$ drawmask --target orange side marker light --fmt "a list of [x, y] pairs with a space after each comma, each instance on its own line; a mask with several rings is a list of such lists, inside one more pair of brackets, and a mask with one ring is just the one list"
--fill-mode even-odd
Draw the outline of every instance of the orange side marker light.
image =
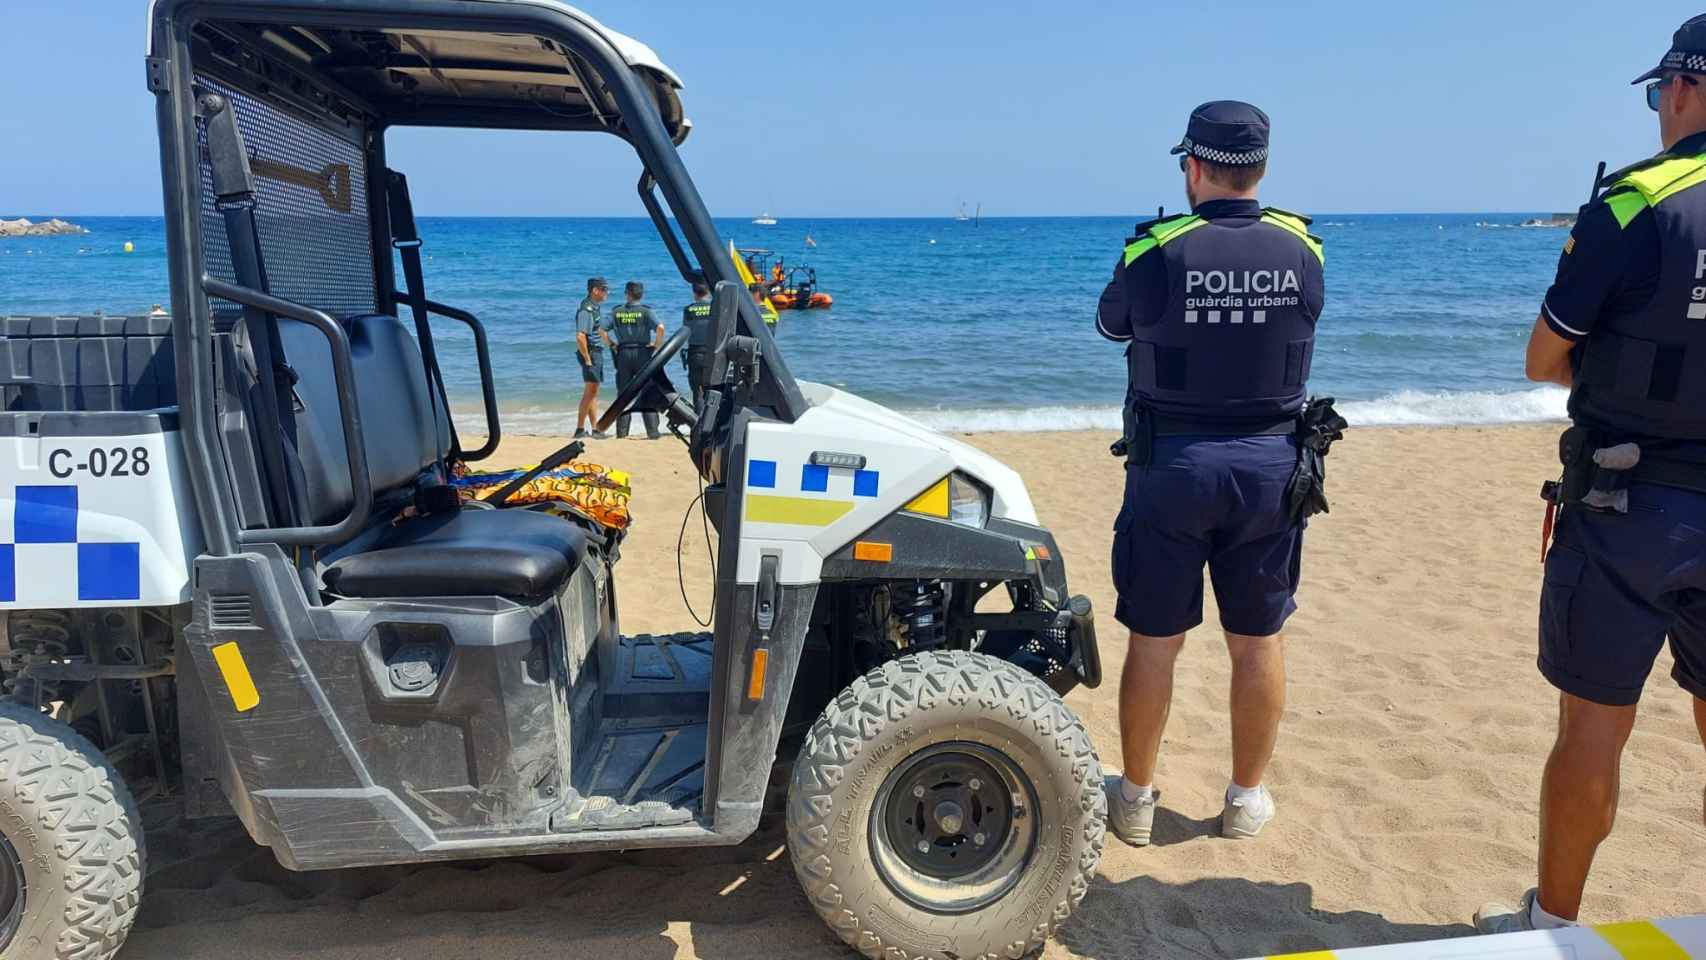
[[862, 541], [857, 541], [854, 547], [854, 560], [884, 563], [892, 562], [893, 557], [893, 544]]
[[768, 648], [759, 648], [753, 651], [747, 694], [749, 700], [758, 701], [763, 699], [766, 684], [768, 661]]

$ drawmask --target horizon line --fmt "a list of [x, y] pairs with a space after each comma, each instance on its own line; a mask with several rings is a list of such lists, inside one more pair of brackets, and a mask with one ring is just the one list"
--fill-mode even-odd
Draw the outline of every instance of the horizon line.
[[[791, 217], [778, 217], [778, 224], [794, 222], [877, 220], [912, 221], [974, 222], [978, 219], [1003, 220], [1090, 219], [1127, 219], [1144, 214], [1120, 213], [1104, 213], [1090, 214], [1074, 213], [1070, 214], [1020, 214], [988, 215], [968, 221], [945, 215], [802, 215]], [[1574, 210], [1522, 210], [1404, 211], [1324, 211], [1306, 215], [1315, 221], [1325, 217], [1402, 216], [1514, 216], [1534, 214], [1574, 215]], [[519, 214], [472, 213], [420, 214], [420, 220], [449, 219], [559, 220], [582, 219], [652, 221], [644, 214]], [[163, 213], [66, 213], [40, 214], [0, 213], [0, 219], [28, 218], [35, 222], [50, 219], [100, 218], [117, 219], [163, 219]], [[748, 220], [745, 215], [713, 215], [712, 220]], [[668, 222], [679, 222], [671, 216]]]

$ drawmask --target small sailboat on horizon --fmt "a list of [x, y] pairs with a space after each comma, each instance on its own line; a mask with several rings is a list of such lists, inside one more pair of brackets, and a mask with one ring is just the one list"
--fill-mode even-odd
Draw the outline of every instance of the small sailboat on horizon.
[[775, 226], [779, 222], [770, 213], [766, 212], [759, 217], [751, 221], [753, 225], [766, 226]]

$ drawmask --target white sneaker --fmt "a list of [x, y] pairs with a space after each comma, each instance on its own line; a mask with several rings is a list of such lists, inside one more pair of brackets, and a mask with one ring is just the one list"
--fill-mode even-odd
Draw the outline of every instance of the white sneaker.
[[1474, 915], [1473, 923], [1479, 933], [1488, 935], [1521, 932], [1533, 930], [1532, 910], [1538, 889], [1531, 889], [1523, 895], [1515, 910], [1497, 903], [1486, 904]]
[[1159, 791], [1153, 791], [1150, 796], [1133, 801], [1127, 801], [1121, 788], [1123, 777], [1116, 775], [1105, 780], [1105, 791], [1108, 803], [1108, 824], [1119, 838], [1134, 846], [1142, 847], [1150, 844], [1152, 831]]
[[1256, 801], [1228, 798], [1223, 809], [1221, 821], [1221, 836], [1230, 839], [1251, 839], [1256, 837], [1267, 823], [1273, 819], [1276, 810], [1273, 798], [1265, 786], [1259, 786]]

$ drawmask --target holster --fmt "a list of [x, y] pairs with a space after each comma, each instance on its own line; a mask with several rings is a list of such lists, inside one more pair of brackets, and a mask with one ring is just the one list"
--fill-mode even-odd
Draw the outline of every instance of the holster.
[[1112, 456], [1124, 458], [1128, 464], [1146, 467], [1152, 462], [1154, 441], [1154, 419], [1151, 413], [1134, 398], [1129, 398], [1123, 410], [1123, 435], [1109, 448]]
[[1559, 453], [1563, 473], [1558, 490], [1560, 501], [1566, 504], [1575, 504], [1601, 512], [1623, 514], [1628, 513], [1628, 488], [1636, 479], [1652, 479], [1643, 468], [1643, 449], [1638, 443], [1622, 441], [1587, 427], [1574, 424], [1560, 436]]
[[1341, 439], [1349, 423], [1334, 410], [1334, 399], [1330, 397], [1309, 398], [1298, 417], [1294, 438], [1298, 446], [1297, 463], [1287, 485], [1287, 504], [1294, 522], [1301, 522], [1317, 514], [1331, 512], [1325, 493], [1325, 460], [1333, 442]]
[[1558, 452], [1563, 471], [1558, 492], [1560, 503], [1573, 504], [1581, 502], [1591, 489], [1597, 468], [1592, 459], [1592, 452], [1600, 446], [1602, 439], [1597, 432], [1581, 425], [1573, 425], [1564, 431], [1559, 438]]

